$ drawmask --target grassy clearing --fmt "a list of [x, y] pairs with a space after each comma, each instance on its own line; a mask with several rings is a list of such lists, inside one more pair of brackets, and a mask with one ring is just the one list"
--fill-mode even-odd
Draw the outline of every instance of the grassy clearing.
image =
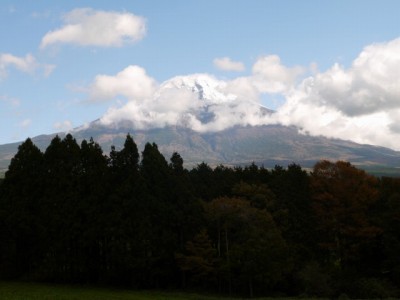
[[146, 291], [135, 291], [112, 289], [88, 287], [77, 286], [57, 285], [22, 283], [16, 283], [2, 282], [0, 285], [0, 299], [5, 300], [51, 300], [79, 300], [84, 299], [103, 300], [146, 300], [193, 299], [218, 299], [211, 297], [206, 297], [188, 294]]
[[[77, 286], [40, 284], [8, 282], [0, 282], [0, 299], [5, 300], [88, 300], [86, 299], [95, 300], [234, 300], [232, 299], [238, 300], [238, 298], [230, 298], [204, 295], [180, 292], [143, 291], [136, 291], [100, 288]], [[263, 298], [263, 300], [270, 299], [268, 298]], [[285, 300], [289, 300], [289, 298], [285, 298]]]

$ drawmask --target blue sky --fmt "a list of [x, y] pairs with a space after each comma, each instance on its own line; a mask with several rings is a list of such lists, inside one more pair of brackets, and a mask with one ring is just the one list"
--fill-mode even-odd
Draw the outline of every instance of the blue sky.
[[[318, 1], [216, 0], [191, 1], [171, 0], [115, 1], [2, 1], [0, 10], [0, 144], [18, 141], [41, 134], [69, 130], [99, 118], [116, 121], [134, 112], [152, 108], [160, 116], [166, 112], [148, 103], [161, 84], [176, 76], [190, 76], [194, 74], [206, 74], [216, 81], [221, 92], [256, 101], [279, 112], [272, 120], [261, 122], [298, 126], [304, 133], [347, 138], [362, 143], [376, 144], [399, 149], [400, 115], [400, 70], [400, 1], [392, 1]], [[129, 84], [129, 79], [141, 84], [135, 90]], [[248, 124], [257, 124], [262, 121], [253, 119]], [[72, 25], [79, 27], [81, 31], [70, 30]], [[111, 25], [117, 19], [119, 26]]]

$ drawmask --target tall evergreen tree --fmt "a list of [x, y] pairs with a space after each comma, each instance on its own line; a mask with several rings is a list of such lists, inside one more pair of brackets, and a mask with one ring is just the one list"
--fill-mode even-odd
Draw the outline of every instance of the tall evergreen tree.
[[42, 248], [45, 235], [45, 229], [41, 218], [45, 217], [40, 209], [40, 201], [43, 186], [41, 180], [43, 177], [43, 154], [33, 143], [29, 138], [19, 146], [18, 151], [11, 161], [8, 171], [6, 172], [4, 182], [1, 187], [2, 192], [0, 197], [1, 215], [0, 217], [4, 225], [1, 238], [1, 249], [2, 256], [0, 269], [9, 276], [31, 276], [41, 264], [44, 249]]
[[116, 151], [113, 146], [110, 153], [109, 166], [109, 181], [112, 188], [108, 196], [105, 213], [107, 222], [105, 234], [106, 256], [110, 271], [108, 280], [116, 281], [122, 283], [133, 282], [140, 285], [144, 271], [145, 259], [144, 250], [145, 238], [143, 238], [147, 229], [147, 213], [144, 202], [143, 195], [144, 190], [142, 177], [139, 172], [139, 155], [137, 146], [132, 137], [127, 135], [124, 146], [120, 151]]
[[163, 155], [159, 152], [158, 147], [155, 143], [147, 143], [142, 153], [142, 158], [140, 168], [146, 190], [146, 195], [145, 199], [150, 218], [149, 243], [149, 263], [151, 267], [148, 271], [151, 278], [150, 282], [157, 286], [162, 282], [167, 283], [174, 277], [176, 272], [174, 255], [178, 241], [177, 233], [174, 229], [175, 225], [175, 218], [176, 199], [171, 188], [171, 173], [168, 164]]
[[[309, 174], [298, 165], [293, 163], [286, 168], [277, 165], [271, 172], [269, 177], [267, 183], [273, 192], [276, 198], [274, 210], [278, 213], [273, 214], [275, 220], [282, 231], [282, 234], [289, 246], [290, 252], [290, 259], [293, 263], [294, 270], [288, 276], [288, 282], [294, 282], [298, 273], [310, 264], [315, 265], [316, 255], [318, 251], [316, 236], [316, 218], [314, 217], [313, 204], [311, 199], [310, 180]], [[288, 284], [287, 289], [289, 293], [294, 294], [302, 291], [303, 287], [295, 284]]]
[[76, 254], [76, 261], [81, 266], [80, 271], [76, 276], [81, 276], [83, 280], [90, 282], [96, 283], [102, 280], [102, 275], [105, 269], [103, 252], [105, 252], [104, 245], [104, 229], [107, 223], [106, 209], [105, 205], [109, 188], [107, 180], [107, 159], [99, 145], [90, 139], [89, 143], [84, 139], [81, 144], [80, 155], [80, 173], [78, 176], [78, 186], [77, 186], [79, 198], [76, 209], [78, 213], [76, 221], [80, 220], [76, 225], [81, 231], [78, 236], [79, 250]]
[[215, 198], [218, 197], [218, 193], [216, 191], [218, 183], [214, 181], [214, 176], [213, 170], [208, 164], [203, 162], [203, 163], [199, 164], [194, 168], [190, 171], [190, 175], [191, 181], [193, 185], [197, 196], [205, 201], [210, 201]]
[[113, 169], [120, 175], [126, 178], [126, 177], [131, 175], [135, 176], [138, 170], [139, 164], [139, 154], [137, 146], [132, 137], [128, 134], [126, 137], [123, 148], [119, 151], [116, 151], [114, 145], [112, 148], [110, 154], [110, 164]]
[[47, 275], [49, 278], [54, 277], [64, 281], [69, 281], [78, 276], [79, 271], [81, 267], [76, 259], [75, 253], [80, 246], [78, 237], [81, 232], [81, 214], [78, 210], [80, 197], [78, 192], [79, 183], [78, 176], [82, 173], [80, 159], [80, 148], [75, 139], [69, 133], [62, 141], [57, 135], [51, 142], [44, 154], [44, 167], [45, 167], [43, 204], [47, 211], [46, 221], [48, 230], [48, 250], [46, 264], [42, 267], [48, 270]]
[[183, 158], [176, 152], [170, 157], [170, 187], [172, 200], [170, 204], [172, 207], [172, 215], [169, 217], [174, 220], [172, 225], [174, 231], [178, 237], [177, 251], [182, 252], [184, 249], [187, 242], [191, 240], [193, 236], [197, 233], [199, 229], [204, 223], [203, 212], [203, 208], [199, 199], [194, 196], [193, 186], [191, 184], [188, 171], [183, 167]]

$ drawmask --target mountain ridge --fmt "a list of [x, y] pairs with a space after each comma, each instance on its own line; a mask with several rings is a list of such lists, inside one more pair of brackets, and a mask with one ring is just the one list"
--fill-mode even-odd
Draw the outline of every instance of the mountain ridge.
[[[267, 167], [273, 167], [277, 165], [285, 166], [291, 163], [296, 163], [304, 167], [311, 168], [318, 160], [344, 160], [361, 167], [370, 168], [390, 168], [394, 170], [400, 167], [400, 152], [388, 148], [376, 146], [359, 144], [349, 141], [312, 136], [299, 133], [297, 128], [278, 125], [264, 125], [260, 126], [237, 126], [218, 132], [209, 132], [203, 133], [194, 131], [188, 128], [173, 126], [143, 130], [137, 130], [123, 126], [113, 128], [105, 126], [89, 126], [85, 129], [70, 132], [79, 143], [84, 139], [88, 140], [92, 138], [100, 145], [106, 154], [110, 151], [111, 145], [121, 150], [127, 134], [131, 134], [141, 152], [146, 142], [155, 142], [164, 156], [168, 160], [174, 152], [178, 152], [184, 160], [186, 167], [193, 167], [200, 163], [205, 162], [212, 166], [222, 164], [228, 166], [234, 166], [247, 165], [253, 163]], [[12, 157], [17, 151], [19, 143], [0, 145], [0, 169], [5, 170]], [[35, 136], [31, 140], [43, 151], [57, 134]], [[58, 133], [59, 137], [64, 137], [67, 133]]]
[[[107, 154], [113, 144], [118, 150], [123, 146], [127, 133], [131, 134], [141, 151], [147, 142], [155, 142], [168, 161], [173, 152], [177, 152], [183, 157], [186, 166], [191, 167], [202, 162], [215, 166], [221, 164], [234, 166], [254, 163], [272, 168], [276, 164], [284, 166], [293, 162], [305, 167], [312, 167], [318, 160], [344, 160], [366, 168], [389, 168], [396, 171], [400, 166], [400, 152], [377, 146], [359, 144], [349, 141], [299, 133], [299, 128], [273, 124], [274, 111], [267, 108], [260, 103], [227, 92], [226, 83], [206, 74], [196, 74], [188, 76], [178, 76], [162, 83], [149, 99], [130, 99], [126, 105], [108, 112], [100, 118], [88, 124], [76, 128], [70, 131], [80, 144], [81, 140], [93, 138]], [[6, 170], [11, 159], [17, 151], [19, 143], [0, 145], [0, 170]], [[56, 134], [33, 136], [32, 141], [44, 152], [51, 140]], [[62, 137], [67, 134], [62, 132], [58, 136]]]

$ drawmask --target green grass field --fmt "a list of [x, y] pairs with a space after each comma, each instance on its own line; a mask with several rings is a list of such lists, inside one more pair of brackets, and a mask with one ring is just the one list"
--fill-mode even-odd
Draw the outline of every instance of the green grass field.
[[2, 282], [0, 285], [0, 299], [5, 300], [43, 300], [65, 300], [69, 299], [78, 300], [84, 299], [103, 300], [155, 300], [184, 299], [207, 299], [211, 300], [216, 298], [191, 294], [145, 291], [135, 291], [112, 289], [88, 287], [76, 286], [56, 285], [21, 283], [16, 283]]
[[[113, 289], [88, 287], [61, 285], [38, 284], [28, 283], [4, 282], [0, 282], [0, 300], [7, 300], [79, 300], [163, 300], [237, 300], [241, 298], [231, 298], [212, 296], [190, 293], [181, 292], [141, 291], [136, 291]], [[261, 298], [264, 299], [272, 299], [270, 298]], [[289, 300], [289, 298], [285, 298], [285, 300]], [[276, 297], [274, 300], [278, 300]]]

